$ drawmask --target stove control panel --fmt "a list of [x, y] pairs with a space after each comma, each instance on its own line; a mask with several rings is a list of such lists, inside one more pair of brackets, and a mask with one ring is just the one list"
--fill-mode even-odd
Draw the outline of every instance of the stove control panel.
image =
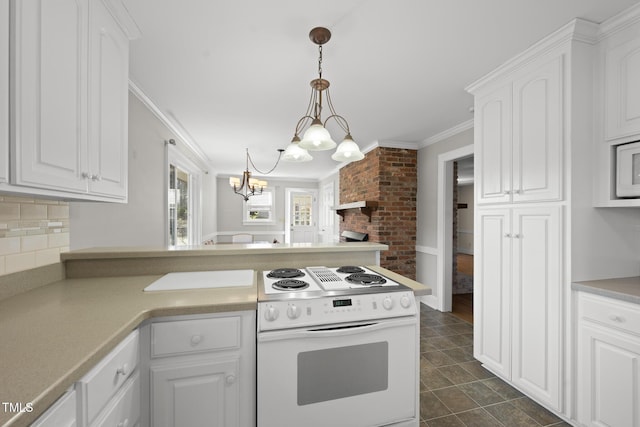
[[294, 300], [282, 300], [258, 303], [258, 326], [261, 331], [293, 328], [317, 325], [322, 325], [414, 315], [418, 313], [413, 292], [408, 291], [395, 292], [328, 297]]

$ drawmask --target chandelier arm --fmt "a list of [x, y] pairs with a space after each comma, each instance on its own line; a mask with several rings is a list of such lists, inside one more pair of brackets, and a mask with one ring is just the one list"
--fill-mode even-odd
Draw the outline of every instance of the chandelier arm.
[[338, 124], [342, 129], [344, 131], [348, 134], [350, 133], [348, 124], [347, 120], [343, 117], [337, 114], [333, 105], [330, 94], [329, 89], [326, 90], [327, 94], [327, 102], [331, 115], [324, 121], [325, 127], [328, 120], [333, 117]]
[[323, 125], [326, 129], [326, 125], [329, 120], [333, 118], [335, 121], [346, 134], [350, 134], [349, 126], [348, 123], [345, 118], [341, 116], [336, 114], [332, 114], [331, 116], [327, 117]]
[[302, 129], [306, 126], [309, 121], [309, 120], [313, 120], [313, 117], [309, 115], [304, 115], [298, 122], [296, 126], [295, 133], [295, 135], [299, 135]]
[[257, 172], [264, 175], [267, 175], [271, 173], [275, 170], [278, 165], [284, 150], [279, 150], [279, 153], [278, 158], [275, 164], [269, 171], [265, 172], [262, 171], [257, 168], [253, 162], [253, 161], [250, 156], [248, 150], [247, 151], [247, 157], [248, 161], [254, 169]]

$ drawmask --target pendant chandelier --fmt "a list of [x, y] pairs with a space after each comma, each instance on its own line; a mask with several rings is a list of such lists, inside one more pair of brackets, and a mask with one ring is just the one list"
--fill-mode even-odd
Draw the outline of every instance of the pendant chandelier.
[[246, 150], [246, 170], [243, 172], [242, 179], [235, 177], [229, 177], [229, 183], [235, 193], [241, 196], [245, 202], [248, 201], [251, 196], [260, 195], [267, 186], [267, 181], [252, 178], [249, 168], [250, 163], [255, 170], [265, 175], [271, 173], [276, 167], [281, 159], [284, 150], [280, 149], [278, 150], [279, 154], [278, 159], [272, 169], [267, 172], [260, 172], [255, 166], [249, 154], [248, 148]]
[[[362, 160], [364, 155], [352, 138], [348, 123], [343, 117], [337, 114], [334, 108], [329, 91], [330, 82], [322, 77], [322, 46], [331, 39], [331, 33], [327, 28], [317, 27], [310, 30], [309, 37], [314, 44], [318, 45], [319, 52], [318, 67], [318, 78], [311, 81], [311, 94], [306, 113], [297, 123], [292, 141], [286, 148], [282, 156], [282, 161], [295, 162], [304, 162], [312, 160], [312, 156], [307, 151], [317, 151], [330, 150], [336, 147], [336, 144], [327, 130], [325, 125], [332, 118], [346, 134], [342, 141], [333, 155], [332, 159], [341, 162], [348, 162]], [[330, 115], [323, 121], [321, 116], [323, 107], [323, 94], [325, 96]], [[308, 126], [302, 138], [298, 135]]]

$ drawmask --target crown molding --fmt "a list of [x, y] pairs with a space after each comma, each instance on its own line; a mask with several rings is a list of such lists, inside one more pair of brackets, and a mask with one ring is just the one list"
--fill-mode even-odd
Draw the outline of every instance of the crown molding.
[[129, 40], [140, 38], [142, 36], [142, 32], [126, 7], [122, 0], [102, 0], [105, 6], [116, 20], [126, 35]]
[[168, 118], [156, 105], [142, 90], [137, 84], [130, 79], [129, 82], [129, 91], [136, 96], [167, 128], [181, 140], [184, 144], [197, 158], [201, 162], [208, 168], [210, 165], [210, 161], [206, 155], [198, 145], [184, 130], [178, 127], [176, 123]]
[[598, 40], [597, 35], [599, 26], [595, 23], [581, 19], [576, 18], [514, 57], [507, 61], [496, 69], [467, 86], [465, 90], [474, 95], [479, 89], [492, 82], [497, 81], [527, 65], [531, 61], [560, 47], [564, 44], [570, 41], [576, 41], [589, 44], [596, 44]]
[[470, 119], [451, 128], [430, 137], [424, 140], [419, 144], [419, 148], [424, 148], [428, 146], [444, 140], [456, 135], [467, 130], [472, 129], [474, 125], [474, 119]]
[[638, 3], [626, 9], [603, 22], [599, 28], [598, 41], [609, 37], [616, 33], [625, 29], [632, 25], [640, 22], [640, 3]]

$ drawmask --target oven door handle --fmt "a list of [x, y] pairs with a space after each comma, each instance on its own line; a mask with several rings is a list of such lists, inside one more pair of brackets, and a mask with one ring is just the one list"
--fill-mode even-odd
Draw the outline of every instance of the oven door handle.
[[365, 321], [357, 323], [320, 327], [311, 327], [299, 329], [273, 331], [263, 332], [258, 334], [258, 341], [264, 342], [269, 341], [282, 340], [300, 338], [319, 338], [345, 336], [360, 334], [364, 332], [371, 332], [399, 326], [407, 326], [411, 325], [416, 326], [416, 318], [412, 316], [379, 321], [381, 320]]

